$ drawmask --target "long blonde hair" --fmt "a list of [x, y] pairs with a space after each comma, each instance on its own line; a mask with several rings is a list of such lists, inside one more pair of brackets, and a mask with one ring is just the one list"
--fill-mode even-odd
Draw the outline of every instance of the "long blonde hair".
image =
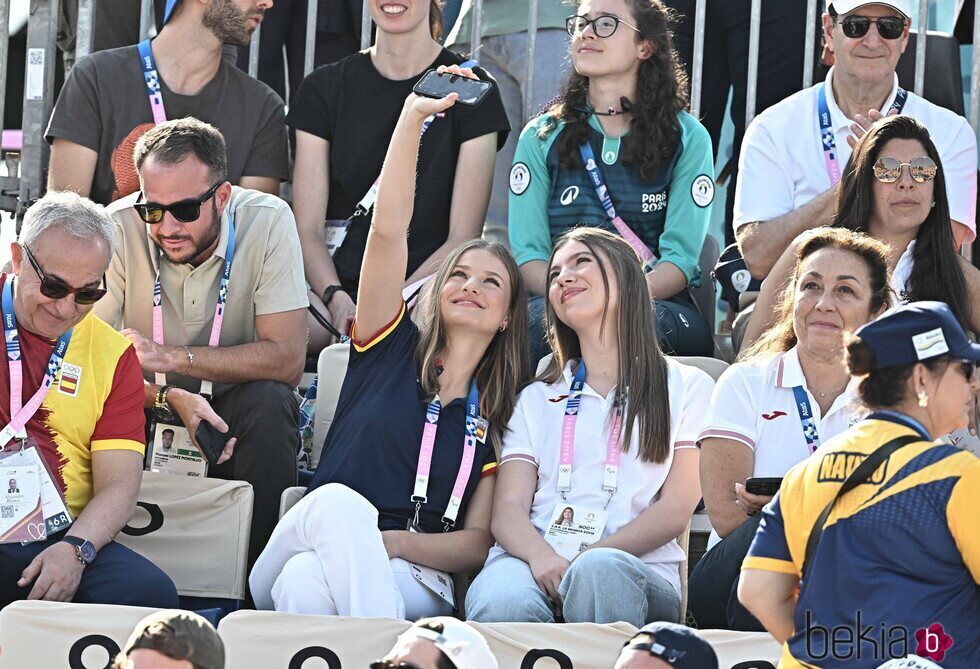
[[488, 423], [488, 437], [499, 456], [506, 427], [515, 407], [517, 393], [527, 382], [530, 376], [526, 310], [527, 294], [518, 266], [507, 249], [499, 243], [476, 239], [460, 245], [443, 261], [435, 277], [426, 290], [420, 304], [420, 336], [416, 354], [420, 369], [419, 378], [427, 398], [431, 400], [440, 390], [436, 359], [446, 348], [448, 340], [439, 305], [441, 292], [458, 260], [469, 250], [485, 250], [501, 261], [507, 270], [510, 291], [506, 329], [494, 336], [482, 357], [475, 374], [480, 396], [480, 414]]
[[[653, 309], [640, 263], [633, 249], [620, 237], [604, 230], [592, 227], [578, 227], [567, 232], [555, 243], [549, 265], [553, 262], [555, 253], [566, 244], [575, 241], [584, 244], [596, 258], [607, 296], [599, 332], [606, 327], [607, 317], [617, 318], [619, 369], [617, 383], [619, 401], [626, 400], [623, 451], [628, 451], [635, 422], [639, 429], [639, 458], [645, 462], [664, 463], [670, 452], [670, 416], [667, 363], [659, 347], [655, 331]], [[557, 383], [568, 360], [582, 357], [578, 335], [559, 319], [549, 299], [546, 310], [546, 328], [554, 358], [538, 379], [550, 384]], [[610, 313], [608, 301], [610, 270], [618, 286], [619, 304], [616, 313]]]

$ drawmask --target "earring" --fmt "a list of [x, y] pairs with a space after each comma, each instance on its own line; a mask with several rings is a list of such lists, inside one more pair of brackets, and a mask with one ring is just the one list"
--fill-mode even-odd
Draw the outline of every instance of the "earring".
[[930, 207], [933, 208], [935, 207], [935, 201], [934, 199], [931, 203]]
[[501, 325], [498, 330], [501, 334], [502, 333], [506, 330], [507, 326], [505, 325]]
[[925, 391], [921, 390], [917, 393], [918, 402], [918, 406], [922, 408], [926, 408], [928, 406], [929, 398]]

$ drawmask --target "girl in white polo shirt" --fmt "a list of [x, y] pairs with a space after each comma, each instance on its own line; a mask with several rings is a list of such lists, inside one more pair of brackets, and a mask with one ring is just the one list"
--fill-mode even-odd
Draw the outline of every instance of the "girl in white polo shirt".
[[738, 602], [736, 593], [739, 571], [760, 520], [759, 511], [771, 498], [746, 491], [747, 477], [780, 477], [829, 438], [847, 429], [863, 412], [855, 400], [854, 387], [844, 363], [843, 337], [885, 310], [889, 303], [887, 246], [869, 236], [842, 229], [820, 228], [798, 249], [792, 280], [784, 292], [776, 325], [718, 379], [700, 437], [701, 457], [701, 482], [706, 508], [713, 527], [708, 552], [693, 570], [689, 584], [689, 608], [699, 627], [763, 631], [762, 627]]
[[679, 564], [685, 557], [675, 538], [683, 532], [699, 500], [697, 433], [711, 394], [712, 380], [702, 371], [665, 358], [658, 347], [645, 281], [638, 258], [626, 242], [609, 232], [587, 227], [572, 229], [556, 242], [549, 264], [547, 326], [554, 357], [548, 369], [520, 395], [504, 441], [491, 527], [498, 542], [467, 596], [467, 617], [482, 622], [629, 622], [638, 627], [655, 620], [680, 619]]

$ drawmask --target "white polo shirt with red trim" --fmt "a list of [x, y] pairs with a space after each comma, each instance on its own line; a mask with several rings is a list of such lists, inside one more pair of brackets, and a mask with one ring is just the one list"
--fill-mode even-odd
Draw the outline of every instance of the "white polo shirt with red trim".
[[[607, 508], [608, 516], [602, 537], [612, 535], [648, 508], [655, 502], [666, 479], [676, 450], [696, 447], [697, 434], [711, 398], [713, 379], [703, 371], [667, 358], [671, 450], [664, 463], [644, 462], [638, 458], [639, 429], [634, 430], [627, 452], [622, 453], [616, 491]], [[529, 462], [538, 468], [538, 481], [530, 512], [531, 523], [543, 534], [553, 519], [554, 508], [558, 501], [557, 483], [561, 435], [566, 401], [573, 377], [572, 361], [564, 368], [562, 378], [553, 386], [540, 381], [531, 384], [521, 392], [504, 441], [500, 464], [515, 460]], [[616, 393], [614, 389], [604, 398], [585, 383], [576, 424], [572, 468], [571, 491], [566, 494], [566, 503], [601, 509], [607, 499], [602, 489], [609, 421]], [[675, 539], [641, 557], [656, 573], [666, 579], [680, 594], [680, 585], [677, 566], [685, 557]], [[487, 562], [506, 552], [497, 544], [491, 549]]]

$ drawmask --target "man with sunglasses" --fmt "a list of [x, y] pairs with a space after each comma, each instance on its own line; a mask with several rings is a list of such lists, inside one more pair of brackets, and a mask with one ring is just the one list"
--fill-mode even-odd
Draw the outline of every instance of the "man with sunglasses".
[[171, 580], [151, 562], [112, 540], [133, 514], [140, 485], [145, 444], [140, 365], [131, 343], [90, 312], [105, 292], [103, 281], [115, 241], [113, 223], [101, 207], [73, 193], [50, 193], [28, 209], [18, 242], [11, 244], [13, 274], [0, 275], [7, 364], [0, 367], [0, 460], [6, 471], [16, 470], [20, 490], [42, 490], [41, 520], [27, 527], [31, 540], [0, 543], [0, 608], [20, 598], [158, 607], [177, 607], [177, 592]]
[[115, 220], [119, 242], [107, 274], [108, 293], [95, 311], [134, 342], [146, 382], [144, 406], [158, 423], [185, 426], [194, 441], [202, 420], [224, 434], [226, 460], [209, 467], [208, 476], [248, 481], [253, 487], [255, 498], [249, 549], [249, 565], [258, 557], [278, 518], [279, 499], [284, 488], [295, 485], [299, 414], [296, 388], [305, 364], [307, 301], [302, 259], [294, 217], [287, 204], [274, 196], [228, 184], [224, 138], [217, 129], [192, 117], [160, 123], [137, 142], [134, 159], [143, 190], [112, 204], [108, 210]]
[[966, 119], [899, 87], [895, 68], [908, 43], [911, 8], [911, 0], [832, 0], [822, 18], [824, 37], [836, 60], [825, 81], [790, 97], [758, 115], [749, 126], [742, 145], [734, 217], [735, 234], [746, 263], [754, 278], [765, 278], [781, 254], [802, 231], [831, 223], [840, 177], [857, 140], [873, 122], [886, 114], [908, 114], [927, 127], [942, 159], [956, 243], [970, 243], [975, 237], [977, 151], [975, 136]]

